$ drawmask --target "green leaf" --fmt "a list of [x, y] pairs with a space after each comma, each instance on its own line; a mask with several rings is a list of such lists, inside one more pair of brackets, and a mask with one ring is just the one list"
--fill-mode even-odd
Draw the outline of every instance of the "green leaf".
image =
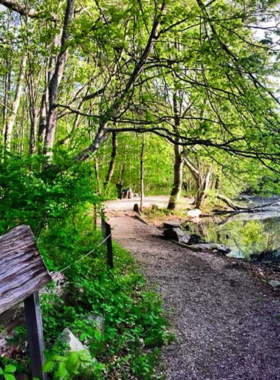
[[5, 366], [5, 370], [4, 371], [9, 373], [13, 373], [16, 372], [17, 369], [16, 366], [12, 365], [13, 364], [9, 364]]
[[55, 365], [55, 362], [50, 360], [51, 361], [48, 361], [45, 363], [43, 368], [44, 372], [51, 372], [53, 369]]
[[15, 376], [11, 374], [5, 373], [4, 376], [5, 380], [16, 380]]
[[5, 372], [1, 369], [3, 368], [0, 368], [0, 374], [3, 375], [4, 373]]
[[58, 369], [57, 374], [61, 380], [67, 379], [68, 375], [68, 372], [66, 368], [65, 362], [61, 362], [59, 365]]

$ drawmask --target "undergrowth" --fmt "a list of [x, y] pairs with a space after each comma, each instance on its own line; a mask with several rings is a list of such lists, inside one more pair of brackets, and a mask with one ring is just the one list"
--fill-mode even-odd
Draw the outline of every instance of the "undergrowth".
[[[34, 232], [39, 248], [50, 271], [62, 271], [65, 276], [65, 286], [62, 294], [57, 294], [54, 284], [49, 285], [47, 291], [41, 295], [41, 303], [47, 359], [45, 369], [51, 379], [59, 380], [78, 379], [104, 380], [109, 379], [141, 379], [146, 380], [159, 378], [155, 370], [160, 347], [172, 338], [165, 319], [160, 297], [149, 290], [144, 277], [140, 273], [129, 252], [114, 244], [114, 270], [109, 270], [107, 266], [105, 245], [100, 245], [102, 238], [91, 216], [92, 209], [100, 209], [100, 198], [96, 193], [96, 185], [91, 167], [87, 164], [76, 164], [64, 170], [60, 163], [61, 170], [44, 170], [44, 162], [40, 157], [22, 158], [11, 156], [0, 171], [1, 220], [0, 229], [2, 233], [19, 224], [30, 224]], [[30, 378], [28, 367], [29, 355], [26, 344], [26, 330], [20, 327], [11, 341], [16, 349], [8, 358], [1, 358], [0, 376], [10, 379], [24, 372]], [[86, 349], [79, 352], [68, 352], [61, 342], [61, 332], [68, 327], [84, 345]], [[102, 327], [96, 323], [97, 318], [102, 321]]]
[[[56, 341], [63, 328], [68, 327], [89, 349], [91, 356], [96, 359], [89, 378], [104, 379], [129, 379], [133, 376], [140, 379], [149, 379], [156, 378], [154, 373], [155, 363], [159, 352], [158, 348], [167, 343], [171, 336], [166, 323], [160, 298], [154, 293], [148, 290], [144, 277], [140, 274], [134, 261], [131, 257], [130, 253], [115, 244], [113, 245], [115, 266], [113, 270], [109, 270], [106, 263], [106, 254], [104, 246], [97, 246], [102, 239], [94, 229], [90, 233], [91, 218], [83, 218], [83, 224], [88, 224], [89, 228], [84, 237], [80, 239], [75, 247], [62, 247], [60, 238], [56, 233], [41, 237], [40, 247], [43, 252], [52, 252], [52, 256], [60, 256], [55, 261], [57, 270], [70, 266], [65, 272], [67, 283], [64, 297], [57, 296], [53, 293], [42, 296], [42, 307], [45, 336], [47, 347], [50, 351], [48, 355], [49, 359], [53, 364], [50, 368], [59, 369], [59, 364], [54, 359], [57, 349]], [[91, 315], [104, 317], [104, 330], [100, 332], [100, 328], [86, 318]], [[94, 253], [80, 261], [81, 256], [95, 247]], [[68, 226], [68, 231], [69, 237], [74, 234]], [[82, 379], [83, 374], [79, 373], [77, 378]], [[47, 260], [50, 266], [50, 258], [47, 254]], [[69, 377], [65, 374], [65, 379], [77, 377]]]

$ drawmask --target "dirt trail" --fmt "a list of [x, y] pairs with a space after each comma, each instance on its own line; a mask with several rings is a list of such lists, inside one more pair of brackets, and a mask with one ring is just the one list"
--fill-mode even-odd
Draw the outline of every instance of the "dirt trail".
[[163, 358], [168, 379], [181, 380], [238, 380], [280, 380], [280, 322], [276, 319], [280, 312], [280, 299], [258, 280], [254, 279], [248, 271], [241, 269], [229, 260], [208, 254], [195, 253], [160, 238], [161, 233], [155, 228], [144, 224], [127, 212], [113, 212], [110, 205], [108, 212], [113, 230], [113, 238], [132, 252], [133, 256], [141, 263], [150, 282], [157, 285], [158, 290], [163, 296], [166, 308], [172, 308], [171, 320], [177, 336], [177, 341], [165, 349]]

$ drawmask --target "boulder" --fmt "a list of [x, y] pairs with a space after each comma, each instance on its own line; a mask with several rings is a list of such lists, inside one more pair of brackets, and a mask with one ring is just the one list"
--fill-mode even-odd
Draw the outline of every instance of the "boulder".
[[189, 244], [188, 243], [190, 239], [190, 235], [179, 228], [169, 228], [164, 230], [164, 237], [169, 240], [174, 240], [185, 244]]
[[190, 245], [203, 243], [204, 241], [204, 240], [200, 235], [196, 234], [191, 234], [190, 237], [188, 244]]
[[194, 209], [192, 210], [188, 210], [187, 213], [188, 216], [192, 217], [196, 218], [194, 217], [199, 217], [202, 213], [203, 212], [199, 209]]
[[175, 228], [181, 228], [181, 223], [177, 221], [168, 221], [163, 223], [163, 227], [166, 229]]
[[82, 344], [80, 340], [76, 338], [69, 328], [65, 328], [62, 333], [61, 336], [60, 341], [66, 346], [66, 350], [68, 351], [72, 351], [76, 352], [80, 351], [85, 350], [89, 352], [87, 348]]

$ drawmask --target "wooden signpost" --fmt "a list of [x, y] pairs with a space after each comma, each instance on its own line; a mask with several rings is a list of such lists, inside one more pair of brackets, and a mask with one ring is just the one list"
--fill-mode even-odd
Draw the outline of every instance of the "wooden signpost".
[[41, 314], [39, 300], [39, 290], [45, 285], [51, 281], [51, 278], [39, 252], [32, 232], [29, 226], [22, 225], [13, 229], [6, 234], [0, 237], [0, 314], [24, 300], [26, 325], [27, 325], [28, 341], [31, 360], [31, 364], [32, 376], [42, 380], [47, 379], [43, 372], [44, 356], [44, 344]]

